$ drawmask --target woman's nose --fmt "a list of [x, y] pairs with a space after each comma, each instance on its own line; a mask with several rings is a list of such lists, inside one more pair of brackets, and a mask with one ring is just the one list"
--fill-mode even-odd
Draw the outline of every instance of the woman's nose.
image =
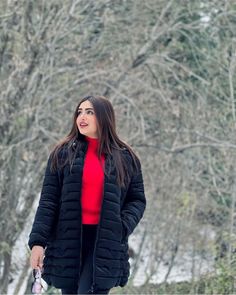
[[81, 116], [81, 118], [85, 117], [86, 113], [85, 112], [81, 112], [80, 118]]

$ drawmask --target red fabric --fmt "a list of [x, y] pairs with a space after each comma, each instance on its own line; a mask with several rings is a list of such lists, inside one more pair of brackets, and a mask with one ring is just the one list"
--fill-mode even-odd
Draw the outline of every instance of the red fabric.
[[98, 139], [87, 137], [85, 138], [88, 142], [88, 147], [85, 158], [84, 163], [82, 182], [82, 193], [81, 197], [82, 215], [82, 224], [98, 224], [100, 217], [101, 205], [103, 196], [104, 174], [103, 166], [104, 168], [105, 158], [103, 154], [100, 162], [97, 153]]

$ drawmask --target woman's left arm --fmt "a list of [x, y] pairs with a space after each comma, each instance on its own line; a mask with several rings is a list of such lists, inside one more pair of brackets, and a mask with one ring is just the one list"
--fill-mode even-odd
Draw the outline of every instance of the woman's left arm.
[[121, 211], [121, 216], [123, 227], [125, 231], [125, 237], [128, 237], [133, 231], [141, 219], [143, 215], [144, 211], [146, 207], [146, 201], [144, 189], [143, 179], [141, 165], [139, 161], [138, 163], [138, 171], [132, 176], [126, 196]]
[[59, 170], [52, 172], [50, 167], [52, 159], [50, 154], [47, 164], [44, 177], [43, 185], [41, 190], [41, 194], [37, 210], [34, 219], [31, 232], [29, 236], [28, 244], [31, 250], [34, 245], [41, 246], [45, 248], [49, 239], [49, 238], [52, 233], [53, 227], [58, 211], [60, 200], [61, 188], [60, 181], [60, 177], [61, 172]]

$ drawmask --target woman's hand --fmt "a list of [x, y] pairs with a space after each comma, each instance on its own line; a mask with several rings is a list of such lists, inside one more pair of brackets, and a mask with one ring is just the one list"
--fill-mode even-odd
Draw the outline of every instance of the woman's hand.
[[44, 249], [42, 246], [33, 246], [31, 253], [30, 262], [32, 270], [33, 269], [37, 269], [39, 267], [42, 271], [43, 265]]

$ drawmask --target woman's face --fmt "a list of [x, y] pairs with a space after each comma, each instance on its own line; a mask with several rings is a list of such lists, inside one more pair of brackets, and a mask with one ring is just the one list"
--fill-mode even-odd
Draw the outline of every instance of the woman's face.
[[81, 103], [78, 109], [78, 115], [76, 121], [76, 123], [80, 133], [86, 136], [93, 138], [98, 138], [97, 120], [95, 114], [94, 109], [91, 103], [88, 100]]

